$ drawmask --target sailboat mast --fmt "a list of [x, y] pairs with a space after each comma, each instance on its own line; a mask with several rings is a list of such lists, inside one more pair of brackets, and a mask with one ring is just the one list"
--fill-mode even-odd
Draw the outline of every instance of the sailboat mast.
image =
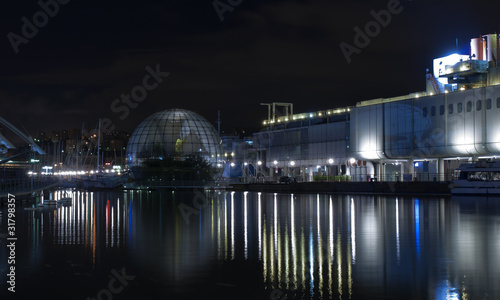
[[221, 123], [220, 114], [220, 109], [218, 112], [218, 118], [217, 122], [218, 126], [218, 133], [220, 137], [220, 127]]
[[[80, 148], [82, 153], [81, 153], [83, 156], [83, 137], [84, 123], [82, 123], [81, 136], [79, 140], [80, 143], [78, 144], [77, 142], [77, 171], [79, 170], [78, 167], [80, 164], [80, 158], [81, 160], [80, 153]], [[84, 170], [83, 162], [82, 160], [81, 166], [81, 170]]]
[[98, 135], [97, 152], [97, 171], [99, 172], [100, 155], [100, 142], [101, 126], [101, 119], [99, 119], [98, 131]]

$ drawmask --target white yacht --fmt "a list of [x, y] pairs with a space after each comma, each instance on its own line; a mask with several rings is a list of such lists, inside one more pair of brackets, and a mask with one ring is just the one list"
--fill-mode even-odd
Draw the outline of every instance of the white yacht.
[[460, 165], [459, 169], [456, 170], [456, 178], [451, 186], [451, 194], [463, 194], [486, 195], [500, 195], [500, 161], [481, 161], [474, 163]]
[[126, 182], [126, 176], [119, 176], [112, 174], [101, 173], [103, 174], [95, 174], [87, 179], [82, 180], [82, 188], [87, 189], [112, 189], [122, 187]]

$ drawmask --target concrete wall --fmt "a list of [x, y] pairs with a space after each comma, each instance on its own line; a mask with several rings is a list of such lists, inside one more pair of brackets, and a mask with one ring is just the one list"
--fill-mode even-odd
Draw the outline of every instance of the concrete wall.
[[455, 157], [490, 156], [500, 154], [500, 86], [493, 86], [452, 93], [357, 107], [352, 109], [351, 116], [351, 154], [356, 158], [369, 160], [378, 159], [430, 158]]

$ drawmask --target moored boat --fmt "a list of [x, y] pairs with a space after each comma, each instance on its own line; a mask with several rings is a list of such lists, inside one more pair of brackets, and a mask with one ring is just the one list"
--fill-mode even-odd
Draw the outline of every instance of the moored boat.
[[46, 205], [57, 205], [58, 201], [56, 200], [52, 200], [46, 199], [48, 200], [43, 200], [43, 204]]
[[102, 174], [96, 174], [86, 179], [82, 180], [82, 188], [87, 189], [112, 189], [122, 187], [125, 182], [126, 184], [126, 177], [114, 175]]
[[451, 188], [451, 194], [461, 194], [484, 195], [500, 195], [500, 162], [496, 161], [481, 161], [475, 163], [463, 164], [456, 170], [458, 178], [453, 181]]

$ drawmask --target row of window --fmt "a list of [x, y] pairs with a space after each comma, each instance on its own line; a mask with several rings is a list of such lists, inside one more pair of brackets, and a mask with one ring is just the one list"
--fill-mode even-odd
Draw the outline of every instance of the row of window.
[[[471, 112], [473, 109], [473, 103], [472, 101], [468, 101], [465, 108], [467, 112]], [[463, 111], [463, 104], [461, 103], [457, 103], [456, 108], [456, 112], [458, 113], [462, 113]], [[482, 100], [477, 100], [475, 106], [476, 110], [479, 111], [482, 109]], [[486, 102], [486, 109], [489, 110], [492, 108], [492, 99], [487, 99]], [[448, 114], [453, 114], [454, 110], [454, 104], [449, 104], [448, 107]], [[440, 105], [439, 108], [439, 115], [444, 115], [445, 111], [445, 109], [444, 105]], [[436, 114], [436, 107], [432, 106], [430, 110], [430, 116], [435, 116]], [[428, 109], [425, 106], [422, 110], [423, 117], [427, 117], [428, 113]], [[500, 98], [499, 96], [496, 100], [496, 108], [500, 108]]]

